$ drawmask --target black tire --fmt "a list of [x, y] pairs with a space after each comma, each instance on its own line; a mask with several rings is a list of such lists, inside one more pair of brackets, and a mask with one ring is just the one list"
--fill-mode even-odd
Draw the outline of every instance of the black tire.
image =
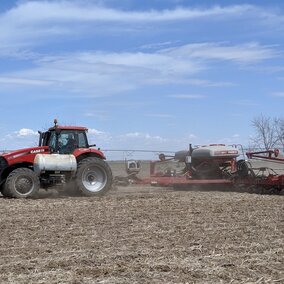
[[4, 189], [4, 185], [3, 183], [0, 187], [0, 195], [1, 193], [4, 197], [3, 193]]
[[5, 191], [5, 183], [1, 186], [0, 191], [4, 198], [5, 197], [11, 197], [11, 195], [9, 195], [9, 193]]
[[79, 164], [76, 176], [76, 182], [79, 190], [83, 195], [88, 196], [99, 196], [104, 194], [111, 188], [112, 184], [112, 173], [110, 168], [108, 164], [103, 160], [99, 158], [93, 157], [83, 159]]
[[7, 178], [4, 187], [2, 194], [6, 197], [19, 198], [26, 198], [35, 197], [37, 194], [39, 190], [40, 186], [39, 178], [38, 177], [33, 170], [26, 168], [18, 168], [11, 172]]

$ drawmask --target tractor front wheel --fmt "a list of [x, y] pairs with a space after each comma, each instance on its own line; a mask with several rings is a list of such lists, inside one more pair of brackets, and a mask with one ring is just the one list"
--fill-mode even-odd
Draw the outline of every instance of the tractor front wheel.
[[0, 192], [4, 197], [3, 193], [4, 189], [4, 185], [2, 184], [0, 187]]
[[112, 173], [110, 168], [108, 164], [103, 160], [99, 158], [93, 157], [83, 159], [79, 164], [76, 176], [76, 182], [79, 190], [83, 195], [88, 196], [95, 196], [102, 195], [111, 188], [112, 184]]
[[18, 168], [11, 172], [7, 178], [4, 187], [2, 194], [6, 197], [21, 198], [35, 197], [40, 187], [39, 179], [38, 177], [33, 170], [26, 168]]

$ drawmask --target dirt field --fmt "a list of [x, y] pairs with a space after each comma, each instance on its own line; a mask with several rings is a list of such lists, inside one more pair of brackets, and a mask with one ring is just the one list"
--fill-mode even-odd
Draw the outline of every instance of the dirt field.
[[151, 187], [132, 187], [111, 190], [108, 195], [101, 198], [61, 197], [56, 194], [42, 194], [41, 199], [33, 200], [17, 200], [0, 198], [1, 223], [0, 256], [0, 283], [219, 283], [284, 283], [284, 221], [283, 217], [284, 201], [283, 196], [214, 191], [181, 191], [175, 192], [168, 189]]

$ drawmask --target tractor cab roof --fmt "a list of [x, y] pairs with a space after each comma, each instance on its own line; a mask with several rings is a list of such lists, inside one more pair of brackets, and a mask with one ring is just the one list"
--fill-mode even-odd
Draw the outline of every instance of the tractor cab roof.
[[75, 126], [66, 126], [58, 125], [58, 120], [56, 119], [54, 119], [54, 126], [49, 128], [48, 130], [51, 131], [60, 130], [64, 130], [83, 131], [87, 132], [89, 130], [85, 127]]
[[49, 127], [49, 131], [53, 131], [57, 129], [62, 130], [68, 130], [83, 131], [87, 131], [89, 130], [85, 127], [75, 126], [63, 126], [57, 125], [55, 126], [54, 126], [50, 128]]

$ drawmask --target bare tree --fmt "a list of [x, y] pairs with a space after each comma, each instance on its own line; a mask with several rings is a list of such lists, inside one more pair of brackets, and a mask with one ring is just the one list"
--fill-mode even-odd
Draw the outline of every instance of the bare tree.
[[277, 118], [275, 119], [276, 129], [278, 143], [278, 147], [279, 145], [283, 150], [284, 148], [284, 118]]
[[279, 143], [279, 135], [281, 136], [281, 133], [279, 134], [279, 124], [278, 119], [272, 119], [271, 117], [267, 117], [262, 114], [260, 116], [253, 119], [252, 124], [256, 134], [254, 138], [252, 139], [255, 146], [259, 148], [264, 148], [267, 150], [275, 148]]

